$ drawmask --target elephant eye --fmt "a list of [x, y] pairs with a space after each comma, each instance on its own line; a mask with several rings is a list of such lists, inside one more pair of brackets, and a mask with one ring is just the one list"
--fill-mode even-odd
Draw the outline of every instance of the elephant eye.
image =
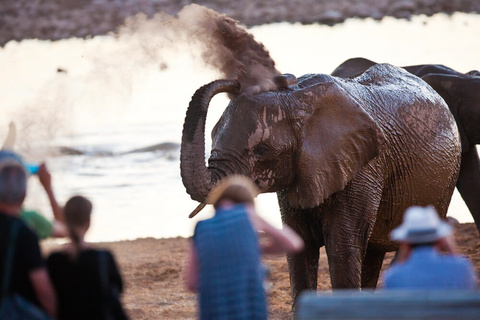
[[263, 143], [259, 143], [261, 144], [256, 145], [253, 150], [254, 155], [258, 158], [264, 157], [268, 152], [270, 148], [265, 144]]

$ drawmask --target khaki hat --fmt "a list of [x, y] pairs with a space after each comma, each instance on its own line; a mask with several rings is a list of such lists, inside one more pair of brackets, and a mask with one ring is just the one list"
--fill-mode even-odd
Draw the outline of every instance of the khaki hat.
[[433, 206], [422, 207], [418, 206], [413, 206], [408, 208], [405, 212], [403, 223], [390, 233], [390, 239], [398, 241], [403, 241], [414, 244], [426, 243], [430, 243], [447, 236], [452, 233], [452, 227], [447, 223], [441, 220], [437, 212]]
[[232, 175], [224, 178], [214, 187], [207, 197], [206, 203], [211, 204], [215, 204], [225, 191], [228, 188], [232, 186], [240, 186], [245, 188], [250, 194], [254, 198], [260, 193], [258, 188], [249, 177], [241, 175]]

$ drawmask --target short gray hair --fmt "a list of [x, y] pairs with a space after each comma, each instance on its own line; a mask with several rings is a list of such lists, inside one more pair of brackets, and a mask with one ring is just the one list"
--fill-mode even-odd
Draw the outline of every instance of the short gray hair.
[[9, 163], [4, 165], [0, 166], [0, 203], [11, 205], [21, 205], [25, 199], [27, 186], [27, 175], [25, 170], [20, 164], [14, 163]]

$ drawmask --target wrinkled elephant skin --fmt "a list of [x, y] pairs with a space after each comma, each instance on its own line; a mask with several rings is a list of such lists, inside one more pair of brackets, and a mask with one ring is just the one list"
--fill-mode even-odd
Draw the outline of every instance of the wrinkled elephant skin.
[[[480, 72], [475, 69], [464, 74], [443, 65], [426, 64], [402, 67], [407, 71], [423, 79], [445, 100], [456, 121], [459, 130], [462, 146], [462, 157], [460, 174], [456, 184], [458, 190], [470, 211], [475, 222], [477, 229], [480, 234], [480, 160], [477, 150], [476, 145], [480, 144]], [[361, 74], [376, 63], [364, 58], [353, 58], [345, 61], [333, 71], [332, 75], [344, 78], [352, 78]]]

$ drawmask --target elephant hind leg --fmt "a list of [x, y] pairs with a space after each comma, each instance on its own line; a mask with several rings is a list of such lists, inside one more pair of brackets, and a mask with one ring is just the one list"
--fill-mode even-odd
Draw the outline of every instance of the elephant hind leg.
[[461, 166], [459, 175], [456, 186], [459, 192], [466, 204], [473, 217], [475, 224], [480, 234], [480, 161], [476, 147], [475, 145], [471, 149], [463, 153], [462, 154]]
[[361, 284], [362, 288], [376, 288], [381, 269], [385, 255], [385, 251], [377, 250], [368, 245], [367, 249], [366, 254], [363, 260], [362, 267], [362, 271]]

